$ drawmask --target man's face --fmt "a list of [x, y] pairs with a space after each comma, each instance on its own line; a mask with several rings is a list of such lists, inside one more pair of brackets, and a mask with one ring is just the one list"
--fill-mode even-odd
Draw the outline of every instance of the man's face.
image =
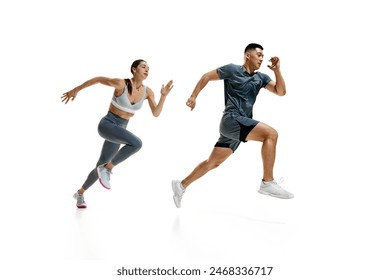
[[264, 56], [263, 52], [264, 51], [259, 48], [257, 48], [248, 52], [248, 56], [247, 57], [251, 66], [256, 69], [259, 69], [263, 61]]

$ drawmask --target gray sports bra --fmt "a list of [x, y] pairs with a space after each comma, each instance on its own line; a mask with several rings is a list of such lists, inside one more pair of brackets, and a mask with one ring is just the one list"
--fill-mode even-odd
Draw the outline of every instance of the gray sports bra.
[[127, 94], [128, 93], [127, 84], [124, 88], [123, 92], [120, 96], [116, 97], [114, 93], [111, 102], [115, 107], [123, 111], [134, 114], [134, 113], [142, 107], [144, 99], [145, 99], [146, 95], [146, 87], [144, 84], [144, 90], [142, 98], [136, 103], [135, 104], [131, 104]]

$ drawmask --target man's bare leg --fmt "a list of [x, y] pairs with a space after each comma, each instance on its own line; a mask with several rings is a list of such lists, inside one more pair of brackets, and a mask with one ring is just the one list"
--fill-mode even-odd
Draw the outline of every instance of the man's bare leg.
[[271, 127], [263, 123], [258, 123], [247, 136], [247, 140], [251, 140], [263, 142], [261, 152], [263, 163], [263, 181], [270, 181], [274, 180], [273, 171], [276, 155], [276, 147], [278, 136], [277, 131]]
[[247, 136], [247, 140], [252, 140], [264, 142], [263, 143], [261, 152], [263, 161], [263, 180], [260, 186], [259, 193], [279, 198], [290, 199], [294, 197], [294, 195], [282, 188], [279, 184], [274, 181], [273, 173], [273, 169], [275, 161], [276, 155], [276, 147], [278, 136], [278, 134], [275, 129], [263, 123], [258, 123], [255, 127]]
[[217, 167], [227, 159], [233, 152], [230, 148], [220, 147], [214, 147], [208, 159], [202, 162], [181, 182], [183, 187], [186, 188], [193, 182], [203, 176], [209, 171]]

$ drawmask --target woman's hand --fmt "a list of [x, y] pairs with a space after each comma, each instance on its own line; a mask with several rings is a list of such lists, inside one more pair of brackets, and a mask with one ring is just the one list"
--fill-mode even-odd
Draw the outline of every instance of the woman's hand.
[[78, 92], [74, 89], [72, 90], [71, 90], [65, 93], [61, 96], [62, 102], [66, 101], [65, 102], [66, 105], [70, 99], [72, 102], [76, 97]]
[[164, 84], [162, 85], [161, 92], [160, 90], [161, 95], [166, 96], [167, 96], [173, 87], [173, 81], [171, 80], [167, 83], [168, 84], [164, 86]]

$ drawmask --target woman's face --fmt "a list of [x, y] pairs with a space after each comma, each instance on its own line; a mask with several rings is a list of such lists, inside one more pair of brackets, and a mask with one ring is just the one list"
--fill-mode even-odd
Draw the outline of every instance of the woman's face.
[[138, 77], [144, 79], [146, 79], [148, 76], [149, 68], [148, 64], [144, 61], [142, 61], [137, 67], [133, 68], [133, 73], [134, 77]]

